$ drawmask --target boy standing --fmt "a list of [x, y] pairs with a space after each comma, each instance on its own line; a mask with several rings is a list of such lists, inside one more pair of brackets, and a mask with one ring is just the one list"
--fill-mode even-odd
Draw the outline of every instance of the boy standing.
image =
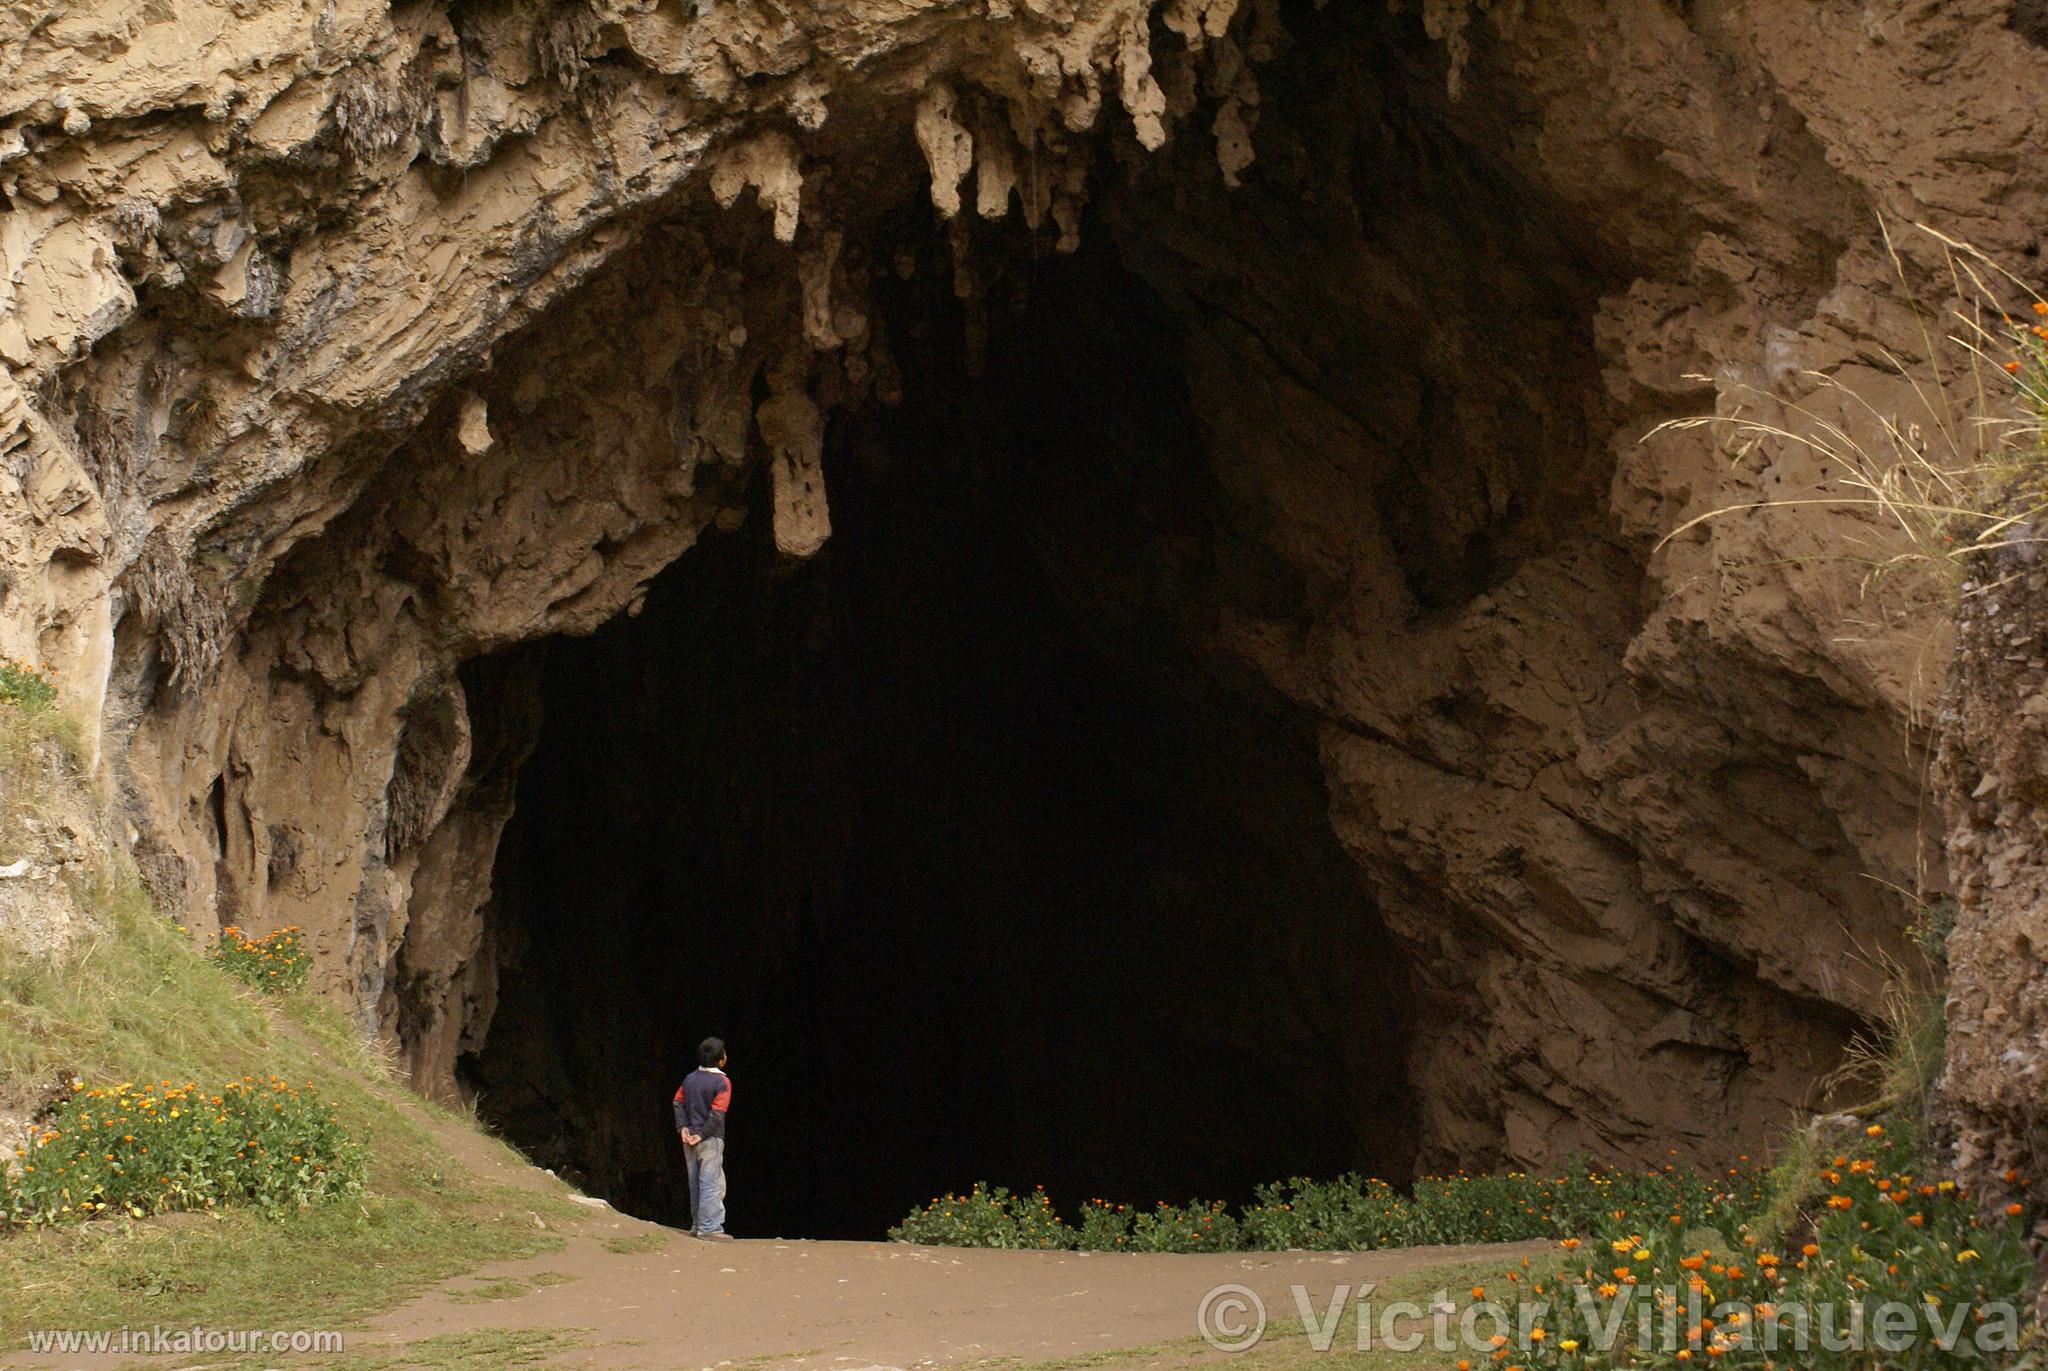
[[718, 1036], [705, 1039], [698, 1049], [698, 1068], [685, 1079], [673, 1097], [675, 1122], [686, 1153], [693, 1235], [703, 1239], [730, 1240], [731, 1235], [723, 1231], [725, 1215], [725, 1185], [723, 1161], [731, 1086], [724, 1070], [727, 1059], [724, 1042]]

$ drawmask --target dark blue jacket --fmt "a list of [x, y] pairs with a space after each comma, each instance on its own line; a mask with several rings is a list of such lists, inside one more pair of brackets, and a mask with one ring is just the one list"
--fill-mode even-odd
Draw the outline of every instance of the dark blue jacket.
[[691, 1073], [678, 1088], [673, 1098], [674, 1112], [677, 1127], [703, 1138], [724, 1138], [731, 1095], [731, 1082], [723, 1072], [714, 1068], [699, 1068]]

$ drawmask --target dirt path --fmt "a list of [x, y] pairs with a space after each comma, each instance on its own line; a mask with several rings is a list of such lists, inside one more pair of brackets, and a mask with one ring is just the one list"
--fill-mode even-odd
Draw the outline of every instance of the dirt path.
[[[1202, 1354], [1195, 1318], [1205, 1294], [1221, 1284], [1240, 1284], [1259, 1294], [1277, 1324], [1295, 1317], [1291, 1286], [1303, 1284], [1322, 1302], [1336, 1284], [1384, 1283], [1436, 1268], [1483, 1260], [1502, 1268], [1543, 1245], [1481, 1248], [1422, 1248], [1357, 1254], [1253, 1253], [1174, 1255], [983, 1251], [873, 1243], [755, 1240], [711, 1244], [588, 1201], [590, 1215], [568, 1226], [565, 1248], [553, 1254], [480, 1268], [380, 1317], [348, 1340], [351, 1352], [373, 1352], [443, 1335], [515, 1330], [581, 1330], [552, 1364], [613, 1369], [708, 1368], [740, 1362], [843, 1371], [1011, 1360], [1067, 1360], [1168, 1343], [1177, 1345], [1156, 1359], [1178, 1363]], [[465, 1129], [429, 1123], [457, 1157], [497, 1182], [552, 1187], [544, 1173], [510, 1164]]]
[[[607, 1212], [555, 1254], [486, 1268], [391, 1312], [348, 1341], [352, 1351], [475, 1330], [589, 1329], [559, 1363], [608, 1368], [693, 1368], [764, 1359], [797, 1368], [875, 1368], [1017, 1359], [1030, 1363], [1193, 1339], [1197, 1308], [1208, 1291], [1227, 1282], [1249, 1287], [1263, 1298], [1277, 1323], [1293, 1315], [1292, 1284], [1305, 1284], [1320, 1302], [1338, 1282], [1378, 1282], [1482, 1255], [1471, 1249], [1421, 1249], [1359, 1254], [1244, 1253], [1209, 1256], [972, 1251], [879, 1244], [760, 1240], [715, 1244]], [[1483, 1249], [1505, 1267], [1521, 1249]], [[478, 1301], [464, 1292], [510, 1291], [510, 1297]]]

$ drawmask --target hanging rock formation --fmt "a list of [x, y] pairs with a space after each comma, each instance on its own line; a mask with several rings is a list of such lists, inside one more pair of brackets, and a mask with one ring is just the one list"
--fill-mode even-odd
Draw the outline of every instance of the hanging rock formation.
[[[1867, 595], [1858, 558], [1886, 530], [1855, 508], [1819, 503], [1725, 515], [1662, 541], [1705, 510], [1835, 493], [1840, 477], [1793, 443], [1734, 446], [1659, 421], [1737, 407], [1791, 424], [1926, 418], [1886, 359], [1921, 366], [1948, 283], [1922, 221], [2030, 267], [2048, 214], [2048, 162], [2034, 118], [2048, 53], [2006, 0], [1912, 7], [1746, 0], [1310, 6], [1259, 0], [1017, 0], [769, 5], [749, 0], [98, 3], [0, 27], [0, 652], [49, 663], [86, 718], [153, 888], [197, 927], [307, 928], [322, 989], [402, 1044], [422, 1089], [449, 1094], [496, 1006], [492, 865], [541, 702], [490, 653], [634, 611], [656, 574], [763, 503], [782, 555], [830, 555], [829, 476], [850, 420], [904, 402], [907, 367], [959, 366], [960, 414], [1052, 424], [1064, 395], [977, 409], [1027, 343], [1055, 375], [1058, 350], [1031, 317], [1034, 282], [1107, 272], [1095, 314], [1071, 291], [1075, 393], [1140, 358], [1171, 359], [1188, 447], [1221, 512], [1167, 539], [1178, 494], [1126, 460], [1145, 434], [1081, 421], [1046, 433], [1083, 445], [1149, 524], [1048, 544], [1047, 566], [1108, 635], [1168, 622], [1191, 650], [1251, 673], [1314, 732], [1333, 831], [1400, 952], [1419, 1023], [1405, 1060], [1420, 1165], [1727, 1154], [1767, 1143], [1878, 1004], [1877, 957], [1903, 954], [1908, 892], [1943, 884], [1922, 778], [1946, 657], [1943, 603]], [[1991, 1133], [2033, 1124], [1997, 1074], [2035, 1019], [1988, 1009], [2039, 968], [2022, 931], [2019, 957], [1959, 956], [1971, 1117]], [[1965, 901], [2029, 868], [2030, 776], [1984, 759], [1967, 771]], [[959, 458], [1030, 455], [985, 423]], [[2015, 914], [1990, 896], [1972, 938], [2008, 938]], [[1140, 578], [1138, 553], [1201, 576]], [[932, 335], [937, 297], [962, 316], [957, 335]]]

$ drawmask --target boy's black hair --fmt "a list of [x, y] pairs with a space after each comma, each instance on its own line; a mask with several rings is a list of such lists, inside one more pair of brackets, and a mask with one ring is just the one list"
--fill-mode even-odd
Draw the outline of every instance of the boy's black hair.
[[705, 1067], [716, 1067], [726, 1054], [724, 1039], [714, 1036], [704, 1039], [698, 1049], [697, 1056], [699, 1065]]

